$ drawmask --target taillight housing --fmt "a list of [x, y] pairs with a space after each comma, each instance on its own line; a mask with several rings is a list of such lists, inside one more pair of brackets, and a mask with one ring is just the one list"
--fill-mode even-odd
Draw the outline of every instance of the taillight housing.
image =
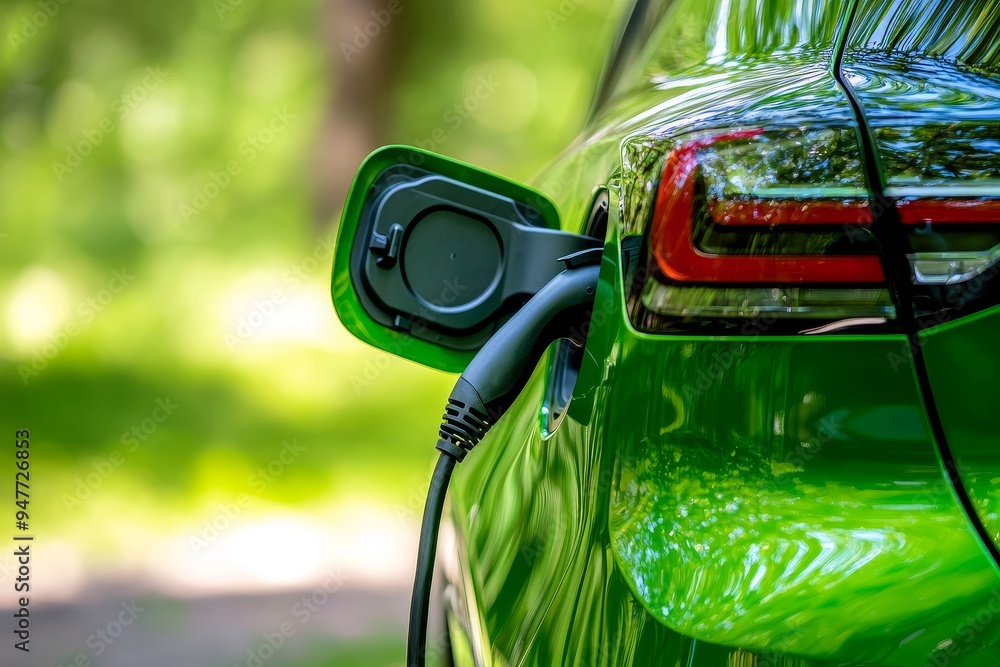
[[678, 143], [665, 157], [641, 259], [634, 276], [630, 307], [633, 324], [645, 331], [676, 331], [712, 329], [734, 333], [746, 332], [749, 323], [759, 333], [763, 321], [773, 333], [833, 331], [884, 324], [896, 315], [871, 227], [872, 219], [857, 141], [851, 129], [823, 128], [783, 130], [745, 129], [716, 133]]
[[1000, 197], [1000, 188], [992, 184], [971, 186], [960, 182], [941, 187], [927, 186], [909, 186], [887, 188], [886, 194], [894, 199], [909, 250], [907, 257], [911, 269], [913, 304], [920, 327], [932, 326], [1000, 303], [1000, 280], [994, 280], [1000, 271]]

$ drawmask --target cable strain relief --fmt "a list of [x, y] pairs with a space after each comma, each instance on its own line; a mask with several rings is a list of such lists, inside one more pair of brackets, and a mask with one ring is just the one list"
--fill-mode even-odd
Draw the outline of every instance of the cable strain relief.
[[436, 445], [438, 450], [454, 459], [456, 463], [461, 463], [464, 459], [468, 452], [468, 451], [454, 444], [448, 440], [439, 439]]
[[463, 378], [460, 377], [448, 401], [439, 432], [440, 440], [453, 446], [445, 449], [439, 441], [438, 449], [451, 455], [458, 461], [462, 461], [451, 451], [453, 447], [463, 452], [462, 458], [478, 444], [492, 425], [487, 412], [475, 388]]

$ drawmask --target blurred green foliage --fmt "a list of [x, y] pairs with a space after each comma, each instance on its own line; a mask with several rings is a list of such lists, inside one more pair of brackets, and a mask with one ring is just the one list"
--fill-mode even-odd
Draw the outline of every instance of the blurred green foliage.
[[[61, 0], [18, 0], [0, 5], [0, 416], [0, 431], [32, 430], [36, 476], [32, 515], [49, 539], [60, 539], [115, 576], [129, 577], [128, 567], [160, 533], [196, 531], [219, 503], [250, 492], [256, 501], [247, 513], [264, 514], [279, 506], [319, 515], [359, 503], [410, 508], [401, 525], [415, 521], [412, 493], [425, 487], [440, 408], [452, 378], [377, 353], [351, 340], [334, 319], [328, 293], [332, 224], [314, 218], [317, 141], [338, 82], [350, 68], [331, 39], [323, 3], [297, 0], [178, 0], [168, 3]], [[526, 180], [571, 140], [580, 125], [618, 20], [609, 0], [500, 0], [472, 2], [413, 0], [395, 18], [381, 140], [421, 144], [436, 136], [433, 149]], [[284, 441], [294, 441], [305, 450], [274, 482], [255, 490], [253, 473], [278, 457]], [[484, 76], [500, 84], [474, 111], [464, 102]], [[161, 421], [157, 400], [177, 404]], [[368, 15], [345, 12], [365, 25]]]

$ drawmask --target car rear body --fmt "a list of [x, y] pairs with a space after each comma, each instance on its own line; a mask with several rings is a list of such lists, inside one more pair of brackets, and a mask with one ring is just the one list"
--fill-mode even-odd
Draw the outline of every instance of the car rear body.
[[1000, 4], [985, 2], [679, 0], [638, 4], [602, 85], [594, 117], [584, 133], [536, 185], [556, 202], [567, 231], [606, 233], [594, 217], [595, 203], [607, 196], [606, 245], [587, 349], [576, 355], [554, 347], [516, 403], [452, 482], [450, 519], [455, 548], [445, 555], [449, 625], [459, 665], [938, 665], [1000, 665], [1000, 458], [994, 388], [1000, 369], [1000, 280], [994, 281], [1000, 232]]

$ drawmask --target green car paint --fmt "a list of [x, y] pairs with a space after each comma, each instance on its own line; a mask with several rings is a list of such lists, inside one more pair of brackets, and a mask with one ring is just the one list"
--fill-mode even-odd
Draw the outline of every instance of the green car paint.
[[[943, 477], [910, 364], [891, 370], [902, 339], [846, 336], [827, 339], [817, 337], [708, 340], [702, 339], [638, 340], [624, 343], [619, 371], [628, 386], [618, 387], [616, 405], [633, 405], [659, 385], [664, 398], [659, 414], [609, 413], [612, 446], [619, 450], [619, 470], [610, 496], [612, 548], [638, 595], [660, 620], [685, 634], [720, 643], [764, 650], [778, 647], [792, 654], [873, 664], [920, 664], [939, 646], [955, 640], [960, 620], [986, 607], [1000, 586], [992, 563]], [[706, 375], [688, 373], [692, 363]]]
[[[975, 667], [1000, 664], [1000, 577], [945, 470], [905, 334], [810, 336], [686, 336], [643, 334], [629, 322], [622, 256], [625, 241], [648, 226], [651, 196], [664, 156], [689, 133], [736, 127], [856, 127], [848, 101], [830, 74], [838, 25], [856, 3], [766, 3], [774, 22], [756, 20], [757, 3], [650, 3], [666, 16], [649, 40], [661, 46], [634, 88], [605, 105], [581, 140], [537, 181], [557, 203], [565, 230], [582, 231], [593, 193], [606, 185], [612, 194], [611, 219], [594, 321], [568, 417], [550, 434], [543, 417], [554, 352], [541, 363], [524, 393], [453, 478], [450, 523], [456, 539], [454, 553], [443, 554], [452, 588], [450, 621], [458, 665], [775, 665], [829, 667], [852, 665], [949, 665]], [[975, 505], [996, 536], [997, 441], [988, 406], [997, 353], [989, 346], [1000, 316], [992, 311], [920, 335], [944, 427], [960, 456]]]
[[[1000, 460], [993, 406], [1000, 310], [988, 289], [955, 310], [937, 287], [913, 298], [918, 317], [945, 315], [920, 332], [896, 321], [862, 334], [777, 335], [767, 319], [729, 335], [666, 332], [644, 314], [632, 284], [665, 158], [689, 140], [736, 130], [758, 131], [768, 158], [729, 175], [749, 187], [779, 187], [814, 194], [883, 189], [892, 207], [903, 207], [915, 192], [996, 194], [1000, 9], [992, 0], [914, 2], [910, 0], [651, 0], [642, 3], [602, 82], [594, 116], [580, 139], [537, 180], [537, 189], [552, 199], [564, 231], [585, 232], [596, 192], [608, 190], [610, 214], [594, 316], [565, 420], [550, 423], [552, 387], [561, 358], [553, 345], [514, 404], [454, 475], [441, 559], [448, 584], [445, 599], [456, 665], [771, 667], [994, 667], [1000, 663], [1000, 570], [989, 548], [1000, 545]], [[359, 210], [345, 211], [332, 286], [338, 313], [352, 333], [377, 347], [444, 370], [460, 370], [470, 358], [390, 331], [364, 314], [345, 267]], [[429, 154], [397, 147], [372, 155], [353, 187], [366, 190], [380, 168], [405, 155], [438, 160]], [[898, 243], [951, 243], [932, 227]], [[836, 77], [836, 61], [843, 52], [842, 72], [858, 97], [852, 100]], [[508, 191], [515, 186], [499, 179], [476, 184]], [[871, 137], [875, 156], [862, 148]]]
[[957, 469], [978, 516], [994, 543], [1000, 547], [1000, 459], [996, 445], [997, 436], [996, 389], [998, 365], [996, 359], [997, 342], [1000, 337], [1000, 308], [992, 308], [963, 319], [921, 332], [919, 339], [926, 361], [932, 389], [935, 396], [943, 427], [947, 435]]
[[[812, 665], [918, 665], [938, 654], [963, 665], [993, 665], [996, 658], [979, 650], [999, 639], [995, 626], [976, 619], [1000, 598], [1000, 580], [941, 471], [911, 368], [890, 370], [903, 337], [724, 338], [668, 337], [637, 333], [620, 314], [590, 332], [588, 356], [568, 419], [547, 439], [536, 416], [543, 397], [544, 368], [452, 484], [452, 515], [459, 544], [463, 588], [480, 610], [476, 655], [490, 655], [494, 664], [603, 665], [697, 664], [702, 665], [761, 664]], [[623, 313], [618, 244], [610, 243], [598, 296], [611, 302], [610, 313]], [[698, 370], [715, 379], [702, 383]]]

